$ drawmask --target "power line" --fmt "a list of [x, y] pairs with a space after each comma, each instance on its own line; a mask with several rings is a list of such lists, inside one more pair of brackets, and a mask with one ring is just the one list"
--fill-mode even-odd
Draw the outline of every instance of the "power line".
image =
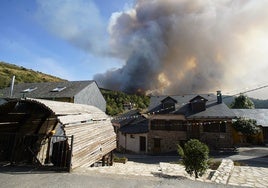
[[245, 94], [250, 92], [255, 91], [266, 88], [268, 87], [268, 83], [267, 85], [262, 86], [252, 89], [241, 92], [231, 95], [230, 95], [223, 97], [223, 99], [236, 96], [237, 95]]
[[[252, 89], [237, 93], [235, 93], [237, 94], [229, 95], [221, 98], [223, 99], [231, 97], [242, 94], [248, 93], [254, 91], [255, 91], [266, 88], [268, 87], [268, 83], [267, 85], [262, 86]], [[128, 119], [137, 118], [143, 115], [131, 115], [133, 116], [117, 117], [113, 118], [113, 120], [124, 120]], [[150, 115], [153, 115], [158, 113], [162, 111], [170, 110], [171, 108], [175, 108], [173, 107], [167, 107], [169, 108], [160, 109], [153, 112], [148, 112], [144, 114]], [[189, 102], [184, 102], [186, 103], [182, 103], [177, 106], [183, 106], [189, 104]], [[209, 102], [218, 101], [216, 100], [218, 99], [214, 99], [212, 100], [207, 101]]]

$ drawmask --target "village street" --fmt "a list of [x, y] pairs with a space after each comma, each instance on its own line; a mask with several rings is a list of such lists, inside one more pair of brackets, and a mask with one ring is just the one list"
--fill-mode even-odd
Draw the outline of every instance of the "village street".
[[[109, 167], [78, 168], [71, 173], [64, 173], [46, 172], [33, 169], [12, 168], [10, 169], [1, 169], [0, 174], [0, 187], [231, 187], [235, 186], [258, 187], [265, 187], [268, 183], [267, 177], [268, 171], [267, 165], [268, 157], [268, 147], [256, 147], [254, 148], [239, 148], [238, 153], [233, 155], [225, 156], [234, 160], [248, 163], [248, 166], [235, 166], [229, 179], [227, 185], [223, 184], [217, 184], [207, 179], [210, 171], [208, 171], [204, 177], [194, 181], [194, 178], [187, 175], [182, 166], [169, 163], [178, 161], [178, 156], [156, 156], [126, 155], [130, 159], [126, 164], [116, 163], [113, 166]], [[217, 159], [221, 159], [224, 157], [219, 155], [214, 158]]]
[[161, 178], [157, 176], [132, 176], [121, 174], [120, 176], [118, 173], [114, 174], [96, 173], [93, 171], [82, 172], [64, 173], [47, 172], [33, 171], [17, 171], [7, 172], [0, 172], [0, 187], [7, 188], [38, 188], [36, 187], [63, 188], [111, 188], [142, 188], [144, 187], [149, 188], [153, 188], [157, 187], [162, 188], [172, 188], [179, 187], [184, 188], [189, 187], [202, 188], [206, 187], [207, 188], [222, 188], [227, 186], [220, 184], [203, 183], [203, 182], [190, 180], [183, 177], [171, 178]]
[[[125, 164], [117, 163], [112, 167], [90, 168], [81, 168], [76, 171], [78, 173], [88, 174], [93, 172], [97, 174], [110, 174], [127, 175], [147, 177], [153, 177], [158, 176], [163, 178], [182, 179], [186, 178], [191, 180], [195, 180], [194, 177], [190, 177], [185, 171], [182, 165], [175, 164], [179, 159], [179, 157], [175, 155], [171, 156], [128, 155], [127, 155], [122, 155], [127, 157], [130, 161]], [[268, 173], [268, 147], [242, 147], [238, 148], [236, 152], [232, 152], [218, 153], [211, 157], [215, 160], [230, 159], [234, 161], [240, 162], [243, 166], [234, 166], [234, 167], [226, 181], [226, 184], [234, 186], [259, 187], [267, 187], [268, 183], [267, 175]], [[206, 174], [202, 177], [197, 179], [196, 182], [201, 182], [214, 183], [208, 178], [213, 171], [208, 170]]]

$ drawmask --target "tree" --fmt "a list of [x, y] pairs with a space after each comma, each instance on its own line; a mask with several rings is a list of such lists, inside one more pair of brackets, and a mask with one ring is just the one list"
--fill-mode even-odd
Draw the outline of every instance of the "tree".
[[203, 143], [196, 139], [190, 139], [184, 146], [184, 148], [182, 148], [179, 144], [178, 147], [178, 152], [182, 159], [183, 164], [185, 167], [186, 172], [191, 175], [194, 173], [196, 179], [198, 176], [202, 176], [206, 171], [208, 168], [209, 150], [207, 145]]
[[249, 142], [251, 141], [250, 137], [260, 132], [261, 131], [259, 127], [257, 126], [256, 121], [256, 120], [251, 119], [247, 119], [241, 118], [236, 120], [233, 124], [234, 129], [237, 131], [242, 133], [245, 137], [248, 143]]
[[234, 102], [231, 104], [231, 108], [236, 109], [251, 109], [255, 108], [254, 104], [247, 96], [240, 94], [239, 96], [235, 98]]
[[236, 131], [240, 132], [245, 135], [249, 135], [248, 136], [256, 134], [260, 132], [260, 128], [257, 126], [256, 121], [257, 120], [249, 119], [239, 118], [241, 119], [236, 119], [238, 120], [233, 123], [233, 127], [234, 127]]

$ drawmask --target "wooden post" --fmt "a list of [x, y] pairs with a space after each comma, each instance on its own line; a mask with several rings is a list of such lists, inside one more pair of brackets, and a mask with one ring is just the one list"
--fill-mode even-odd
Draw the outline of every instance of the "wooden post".
[[68, 155], [70, 155], [69, 159], [68, 172], [71, 172], [72, 162], [72, 157], [73, 145], [74, 135], [72, 135], [71, 138], [71, 143], [70, 154]]

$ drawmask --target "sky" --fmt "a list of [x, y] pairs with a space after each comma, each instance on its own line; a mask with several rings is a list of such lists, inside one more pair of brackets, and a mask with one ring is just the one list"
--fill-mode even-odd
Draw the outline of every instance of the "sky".
[[[183, 94], [224, 90], [223, 94], [233, 94], [256, 88], [268, 84], [267, 78], [268, 66], [268, 23], [266, 18], [268, 14], [265, 8], [268, 4], [266, 0], [253, 1], [231, 0], [202, 1], [198, 0], [156, 0], [152, 1], [140, 0], [34, 0], [0, 0], [0, 61], [14, 64], [69, 80], [89, 80], [96, 79], [99, 85], [112, 89], [133, 92], [141, 90], [148, 93], [156, 91], [166, 94]], [[257, 98], [268, 99], [268, 88], [258, 91], [247, 94]]]
[[[91, 27], [93, 28], [102, 26], [95, 25], [94, 20], [99, 19], [103, 22], [103, 27], [107, 26], [112, 13], [123, 9], [129, 5], [132, 1], [121, 0], [105, 1], [107, 0], [83, 1], [79, 0], [75, 1], [50, 0], [46, 1], [30, 0], [1, 0], [0, 5], [0, 60], [60, 77], [69, 80], [86, 80], [93, 79], [94, 74], [103, 72], [114, 67], [118, 67], [122, 64], [121, 60], [105, 56], [90, 52], [86, 47], [77, 45], [73, 42], [69, 40], [68, 31], [69, 27], [79, 27], [85, 24], [84, 28]], [[57, 17], [56, 7], [59, 6], [67, 2], [65, 13], [64, 10], [60, 16], [73, 17], [67, 21], [71, 22], [61, 28], [52, 25], [62, 21], [57, 20], [53, 24], [53, 16]], [[70, 9], [73, 5], [77, 12], [83, 12], [76, 17], [72, 16], [77, 13]], [[59, 36], [58, 32], [63, 32], [66, 31], [66, 35]], [[90, 36], [92, 32], [86, 33], [77, 33]], [[98, 33], [92, 33], [94, 38]], [[79, 16], [84, 17], [82, 21]], [[92, 10], [99, 11], [92, 13]]]

